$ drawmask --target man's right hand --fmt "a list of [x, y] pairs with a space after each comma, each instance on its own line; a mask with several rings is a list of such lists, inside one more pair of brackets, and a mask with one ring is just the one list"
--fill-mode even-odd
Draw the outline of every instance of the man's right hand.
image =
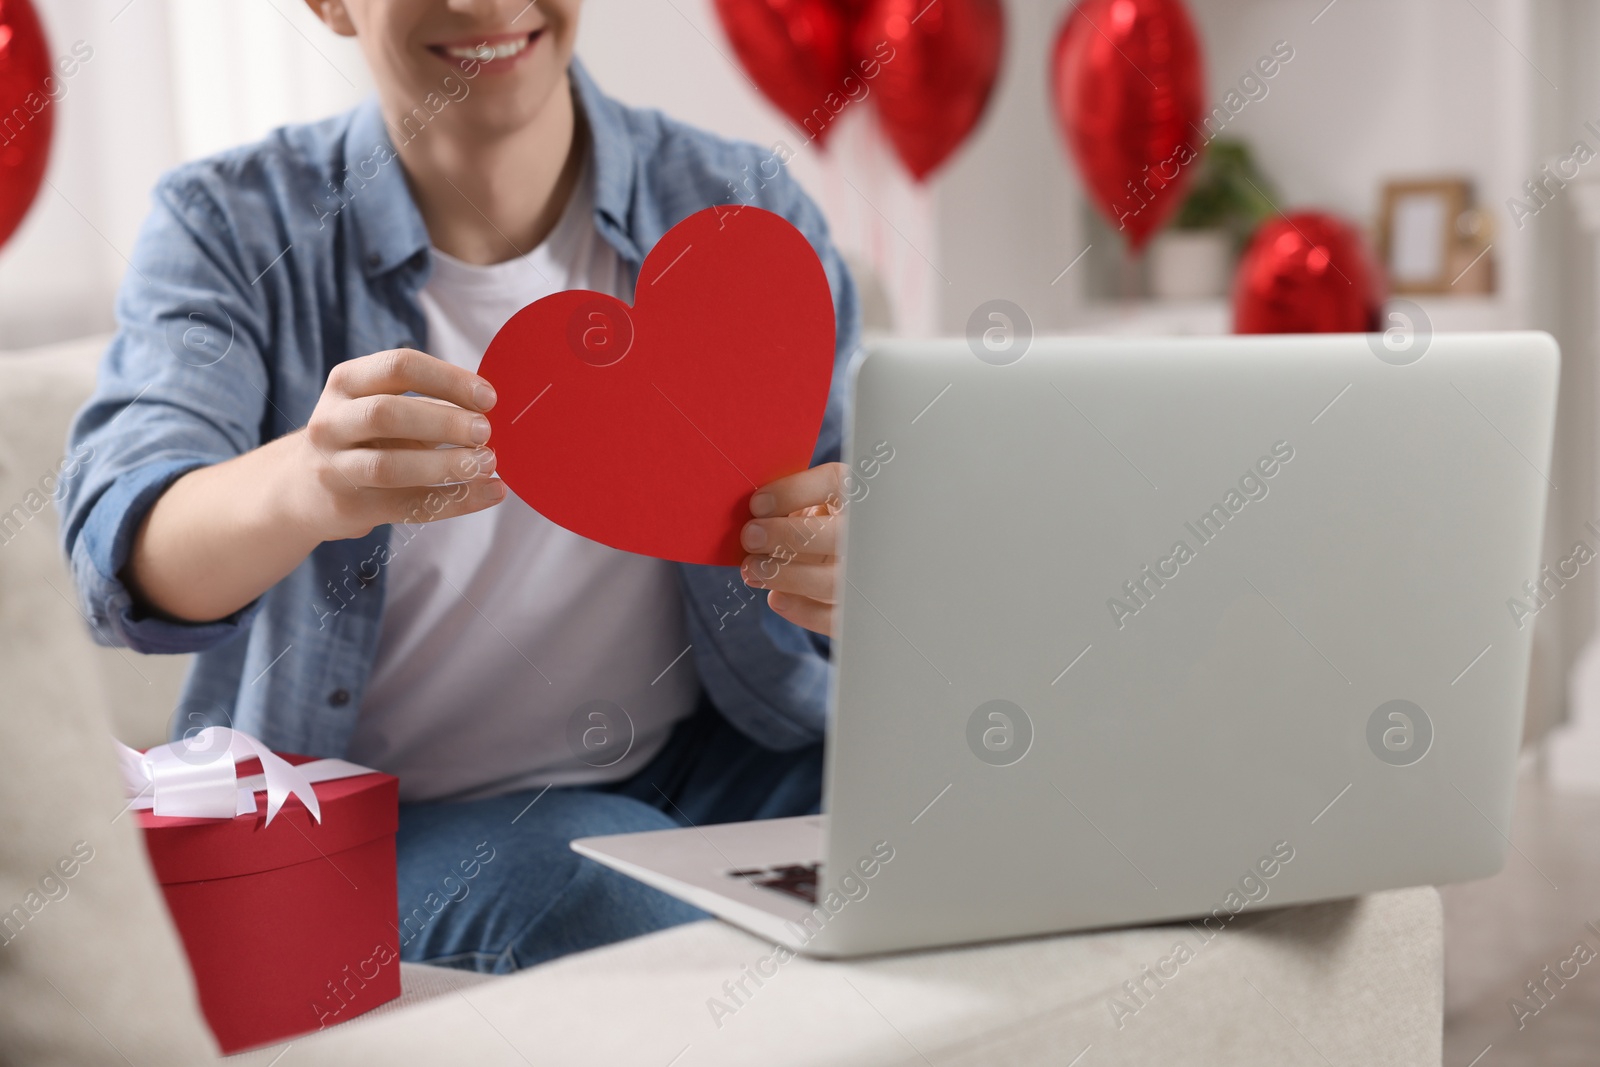
[[290, 573], [323, 541], [361, 537], [382, 524], [427, 522], [482, 510], [506, 498], [506, 486], [492, 474], [495, 464], [485, 414], [496, 402], [492, 388], [478, 375], [414, 350], [398, 349], [352, 359], [334, 368], [306, 427], [228, 461], [189, 471], [157, 499], [142, 523], [122, 575], [136, 598], [147, 607], [177, 619], [199, 622], [223, 618], [244, 607]]
[[307, 531], [321, 540], [361, 537], [385, 523], [429, 521], [475, 512], [499, 503], [507, 493], [503, 482], [492, 476], [497, 461], [488, 446], [491, 425], [485, 415], [495, 404], [495, 392], [486, 380], [462, 368], [411, 349], [395, 349], [349, 360], [334, 367], [301, 438], [312, 474], [296, 497], [294, 512]]

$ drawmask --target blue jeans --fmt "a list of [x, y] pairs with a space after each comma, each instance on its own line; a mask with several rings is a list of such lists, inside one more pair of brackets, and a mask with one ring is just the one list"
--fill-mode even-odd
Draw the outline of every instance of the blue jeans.
[[740, 734], [703, 697], [696, 713], [676, 725], [665, 746], [644, 769], [623, 782], [525, 792], [474, 801], [401, 805], [397, 843], [401, 959], [491, 973], [507, 973], [562, 956], [705, 917], [703, 911], [570, 851], [569, 841], [587, 836], [810, 814], [820, 810], [821, 744], [781, 753], [764, 749]]

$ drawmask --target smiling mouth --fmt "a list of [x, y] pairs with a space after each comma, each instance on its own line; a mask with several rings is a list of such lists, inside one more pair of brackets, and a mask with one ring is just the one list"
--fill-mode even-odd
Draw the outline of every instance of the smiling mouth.
[[475, 63], [487, 69], [501, 69], [509, 66], [527, 52], [543, 33], [542, 29], [519, 35], [498, 35], [473, 43], [428, 45], [428, 51], [460, 68]]

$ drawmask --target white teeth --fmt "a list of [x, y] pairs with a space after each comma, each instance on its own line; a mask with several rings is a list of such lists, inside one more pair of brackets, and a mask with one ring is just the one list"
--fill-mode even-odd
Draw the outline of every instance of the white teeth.
[[454, 58], [484, 62], [508, 58], [521, 52], [530, 44], [529, 39], [525, 37], [491, 46], [486, 42], [475, 46], [463, 47], [450, 47], [445, 49], [446, 53]]

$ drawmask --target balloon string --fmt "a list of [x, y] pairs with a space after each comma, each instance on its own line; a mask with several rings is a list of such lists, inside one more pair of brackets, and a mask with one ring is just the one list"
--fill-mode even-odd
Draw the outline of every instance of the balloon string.
[[1125, 303], [1134, 303], [1140, 296], [1139, 261], [1135, 254], [1125, 246], [1120, 246], [1119, 295], [1120, 300]]

